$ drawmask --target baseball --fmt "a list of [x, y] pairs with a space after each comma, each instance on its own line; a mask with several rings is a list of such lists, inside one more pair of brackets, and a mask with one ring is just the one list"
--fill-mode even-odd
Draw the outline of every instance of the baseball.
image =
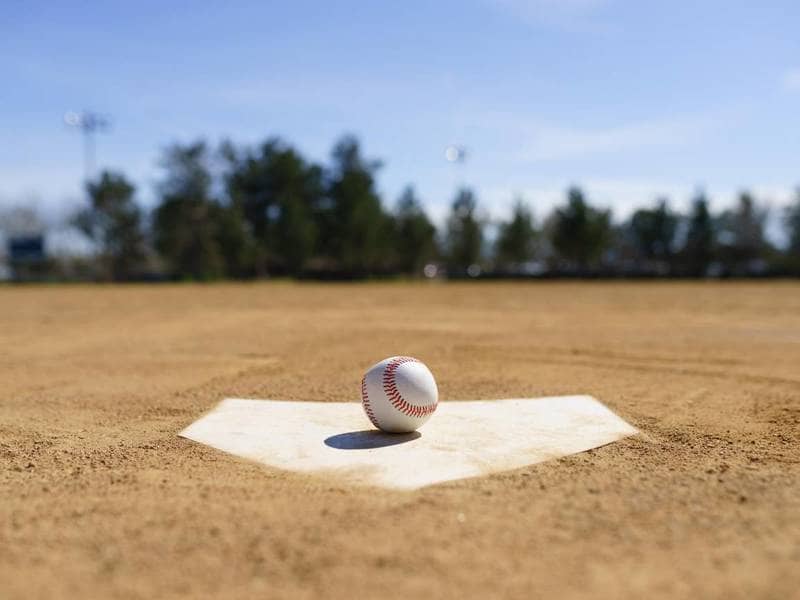
[[370, 368], [363, 377], [361, 387], [362, 405], [367, 416], [373, 425], [383, 431], [393, 433], [406, 433], [414, 431], [426, 422], [437, 408], [438, 400], [438, 390], [434, 377], [425, 364], [415, 358], [402, 356], [394, 356], [381, 361]]

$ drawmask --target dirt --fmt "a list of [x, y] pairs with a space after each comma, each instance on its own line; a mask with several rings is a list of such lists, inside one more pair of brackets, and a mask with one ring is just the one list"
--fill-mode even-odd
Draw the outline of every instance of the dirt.
[[[471, 284], [301, 284], [2, 287], [0, 295], [0, 598], [401, 598], [671, 597], [800, 598], [800, 291], [799, 283], [477, 283]], [[380, 358], [397, 354], [417, 355], [436, 373], [443, 400], [592, 393], [643, 433], [593, 451], [497, 475], [402, 492], [349, 487], [330, 478], [299, 476], [258, 466], [177, 437], [181, 429], [226, 396], [299, 400], [358, 401], [361, 372]]]

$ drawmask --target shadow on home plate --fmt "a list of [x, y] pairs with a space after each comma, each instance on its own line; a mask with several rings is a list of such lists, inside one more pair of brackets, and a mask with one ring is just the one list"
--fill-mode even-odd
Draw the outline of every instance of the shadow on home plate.
[[360, 430], [335, 435], [329, 437], [324, 440], [325, 445], [336, 449], [347, 450], [370, 449], [392, 446], [409, 442], [419, 438], [421, 435], [418, 431], [402, 434], [392, 434], [374, 430]]

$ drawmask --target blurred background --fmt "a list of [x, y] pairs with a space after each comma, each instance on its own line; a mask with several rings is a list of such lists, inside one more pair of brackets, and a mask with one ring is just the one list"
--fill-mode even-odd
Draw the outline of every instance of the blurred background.
[[0, 30], [0, 279], [15, 281], [61, 280], [132, 281], [240, 279], [275, 277], [346, 279], [373, 277], [755, 277], [800, 275], [800, 5], [790, 0], [760, 3], [723, 1], [659, 3], [612, 0], [483, 0], [383, 3], [301, 2], [3, 3]]

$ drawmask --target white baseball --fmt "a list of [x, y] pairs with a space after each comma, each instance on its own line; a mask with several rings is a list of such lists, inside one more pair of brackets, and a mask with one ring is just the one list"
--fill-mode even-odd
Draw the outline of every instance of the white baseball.
[[438, 391], [434, 377], [428, 368], [420, 361], [411, 357], [398, 356], [388, 358], [372, 366], [363, 377], [361, 387], [363, 408], [372, 424], [383, 431], [393, 433], [406, 433], [414, 431], [426, 422], [437, 408], [438, 400]]

